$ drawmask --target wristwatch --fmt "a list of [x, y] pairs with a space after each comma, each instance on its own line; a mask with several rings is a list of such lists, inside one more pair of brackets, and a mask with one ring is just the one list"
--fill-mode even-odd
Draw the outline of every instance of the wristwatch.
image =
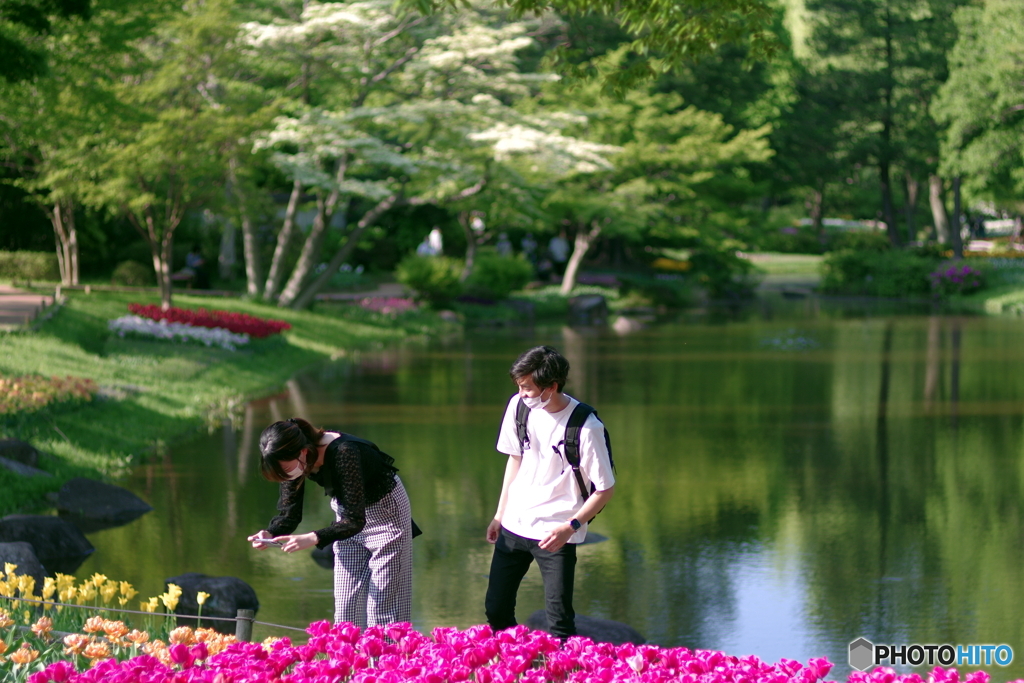
[[581, 523], [576, 519], [574, 518], [569, 521], [570, 526], [573, 530], [574, 531], [578, 531], [581, 527]]

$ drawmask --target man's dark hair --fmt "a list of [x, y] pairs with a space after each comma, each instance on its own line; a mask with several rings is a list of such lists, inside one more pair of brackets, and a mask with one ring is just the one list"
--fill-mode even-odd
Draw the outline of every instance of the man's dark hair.
[[534, 383], [541, 389], [545, 389], [554, 385], [560, 394], [566, 383], [570, 367], [569, 362], [555, 349], [549, 346], [539, 346], [528, 350], [519, 356], [512, 366], [509, 373], [514, 382], [531, 374]]

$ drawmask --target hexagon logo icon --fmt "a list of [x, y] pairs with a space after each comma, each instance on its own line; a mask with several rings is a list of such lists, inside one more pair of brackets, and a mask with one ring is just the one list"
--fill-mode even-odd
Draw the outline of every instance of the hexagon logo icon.
[[849, 645], [849, 663], [852, 668], [859, 671], [864, 671], [873, 665], [873, 653], [874, 647], [871, 642], [862, 637], [852, 641]]

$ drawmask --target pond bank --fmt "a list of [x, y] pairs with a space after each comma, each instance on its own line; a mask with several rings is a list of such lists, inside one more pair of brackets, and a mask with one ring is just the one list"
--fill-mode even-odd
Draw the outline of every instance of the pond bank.
[[409, 312], [395, 317], [345, 305], [319, 304], [311, 311], [294, 311], [245, 300], [178, 295], [174, 304], [184, 308], [216, 308], [287, 321], [292, 329], [265, 339], [255, 339], [237, 352], [211, 347], [117, 337], [107, 329], [107, 321], [127, 314], [128, 303], [156, 303], [154, 298], [131, 293], [70, 293], [64, 306], [34, 331], [18, 331], [0, 335], [0, 376], [34, 375], [89, 378], [101, 388], [95, 401], [81, 406], [56, 407], [27, 415], [0, 416], [2, 437], [24, 439], [48, 456], [39, 465], [55, 477], [24, 478], [0, 468], [0, 515], [44, 507], [45, 495], [73, 476], [116, 476], [172, 441], [201, 428], [228, 420], [245, 401], [279, 391], [298, 370], [347, 354], [458, 329], [431, 312]]

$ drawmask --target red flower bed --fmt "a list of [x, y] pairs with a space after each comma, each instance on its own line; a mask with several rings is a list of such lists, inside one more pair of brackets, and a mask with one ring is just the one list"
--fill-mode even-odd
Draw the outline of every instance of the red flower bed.
[[132, 314], [145, 318], [158, 321], [164, 320], [198, 327], [215, 328], [223, 328], [235, 333], [245, 334], [257, 338], [264, 338], [291, 328], [286, 321], [259, 318], [242, 313], [218, 310], [209, 310], [202, 308], [194, 310], [175, 308], [163, 310], [157, 305], [144, 305], [133, 303], [127, 307]]

